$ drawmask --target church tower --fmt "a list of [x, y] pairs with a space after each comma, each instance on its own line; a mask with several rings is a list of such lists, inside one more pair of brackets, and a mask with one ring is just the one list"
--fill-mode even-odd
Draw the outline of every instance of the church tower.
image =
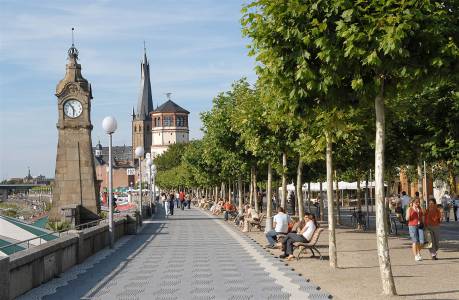
[[150, 114], [153, 110], [153, 105], [151, 89], [149, 63], [146, 54], [146, 50], [144, 47], [144, 57], [141, 63], [141, 78], [140, 93], [137, 106], [137, 112], [133, 108], [132, 119], [132, 157], [134, 162], [135, 155], [134, 152], [137, 146], [141, 146], [145, 149], [145, 153], [149, 153], [151, 150], [152, 139], [151, 128], [152, 123]]
[[54, 221], [61, 220], [66, 220], [76, 224], [97, 218], [98, 208], [97, 198], [96, 177], [92, 149], [91, 133], [93, 128], [91, 121], [91, 109], [92, 91], [91, 86], [81, 73], [81, 66], [78, 62], [78, 51], [72, 42], [72, 46], [68, 51], [68, 60], [65, 77], [58, 84], [56, 88], [58, 115], [58, 139], [52, 209], [50, 213], [50, 220]]

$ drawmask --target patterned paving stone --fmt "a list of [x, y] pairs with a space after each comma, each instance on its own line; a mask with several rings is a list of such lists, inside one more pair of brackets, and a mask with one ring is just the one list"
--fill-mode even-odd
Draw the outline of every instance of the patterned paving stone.
[[22, 299], [140, 299], [174, 300], [181, 299], [210, 300], [230, 299], [234, 300], [281, 299], [327, 299], [329, 295], [301, 277], [252, 240], [221, 220], [213, 217], [197, 209], [181, 211], [177, 209], [168, 220], [160, 216], [153, 220], [147, 221], [141, 233], [124, 240], [122, 245], [117, 245], [116, 251], [108, 251], [99, 259], [95, 259], [85, 267], [77, 266], [69, 280], [54, 280], [29, 293], [31, 297], [24, 295]]

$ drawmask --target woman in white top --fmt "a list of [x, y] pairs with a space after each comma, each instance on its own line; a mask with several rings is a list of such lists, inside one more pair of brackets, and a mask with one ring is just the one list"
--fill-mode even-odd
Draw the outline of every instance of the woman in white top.
[[170, 215], [170, 204], [168, 200], [168, 198], [165, 193], [163, 193], [161, 194], [161, 198], [164, 208], [165, 208], [165, 212], [166, 218]]
[[296, 233], [289, 233], [284, 241], [283, 250], [284, 248], [284, 254], [279, 256], [281, 258], [286, 258], [290, 260], [294, 258], [293, 253], [293, 243], [296, 242], [308, 243], [311, 239], [317, 227], [317, 223], [313, 214], [306, 213], [304, 217], [305, 225], [302, 230]]

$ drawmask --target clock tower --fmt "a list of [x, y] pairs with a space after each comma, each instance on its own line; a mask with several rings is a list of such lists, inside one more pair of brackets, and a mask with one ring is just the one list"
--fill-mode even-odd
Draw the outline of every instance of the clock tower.
[[81, 66], [78, 62], [78, 51], [72, 42], [72, 46], [68, 51], [68, 60], [65, 77], [58, 83], [56, 90], [58, 113], [58, 139], [52, 208], [50, 214], [50, 221], [69, 221], [74, 225], [98, 218], [97, 214], [99, 210], [97, 192], [95, 169], [92, 151], [91, 131], [93, 127], [90, 119], [92, 93], [91, 86], [81, 73]]

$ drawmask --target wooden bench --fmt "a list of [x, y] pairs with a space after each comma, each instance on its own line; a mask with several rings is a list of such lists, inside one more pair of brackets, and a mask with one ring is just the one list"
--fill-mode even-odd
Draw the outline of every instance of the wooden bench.
[[259, 214], [260, 217], [259, 220], [254, 220], [249, 222], [248, 230], [251, 231], [251, 227], [255, 227], [259, 228], [260, 231], [262, 231], [262, 228], [265, 215], [263, 214]]
[[319, 250], [317, 249], [316, 244], [320, 236], [320, 233], [325, 229], [321, 228], [317, 228], [314, 232], [310, 242], [306, 243], [299, 242], [295, 242], [293, 243], [294, 249], [299, 247], [299, 251], [297, 256], [296, 258], [298, 261], [301, 255], [301, 254], [306, 253], [306, 249], [310, 249], [312, 253], [312, 257], [315, 257], [315, 254], [314, 249], [319, 255], [320, 260], [324, 259], [323, 258]]

